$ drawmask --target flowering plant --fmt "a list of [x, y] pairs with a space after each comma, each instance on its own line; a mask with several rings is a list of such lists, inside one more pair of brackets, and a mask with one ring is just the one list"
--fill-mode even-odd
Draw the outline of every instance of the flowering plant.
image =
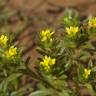
[[[38, 59], [37, 69], [36, 71], [39, 76], [39, 80], [42, 81], [38, 83], [38, 86], [39, 90], [35, 92], [32, 92], [30, 96], [74, 96], [84, 96], [89, 94], [91, 96], [95, 96], [96, 94], [96, 17], [91, 17], [85, 20], [79, 21], [79, 18], [77, 14], [78, 13], [74, 14], [74, 12], [68, 11], [66, 13], [65, 11], [64, 21], [62, 29], [63, 29], [61, 37], [57, 36], [58, 33], [55, 34], [55, 32], [48, 28], [40, 32], [40, 41], [38, 45], [37, 49], [40, 55]], [[86, 90], [86, 91], [85, 95], [82, 90]]]
[[[39, 34], [39, 39], [38, 43], [37, 50], [39, 54], [38, 59], [36, 63], [36, 67], [32, 69], [30, 68], [28, 63], [29, 59], [25, 60], [25, 62], [22, 58], [22, 53], [21, 49], [17, 48], [13, 42], [11, 37], [10, 34], [1, 34], [0, 37], [0, 96], [83, 96], [87, 95], [94, 96], [96, 95], [96, 17], [90, 17], [84, 20], [79, 20], [79, 18], [78, 14], [69, 10], [65, 12], [63, 20], [63, 24], [60, 25], [60, 32], [62, 29], [62, 33], [58, 33], [58, 30], [53, 30], [49, 28], [42, 30]], [[30, 82], [24, 86], [22, 88], [22, 77], [24, 76], [26, 75], [35, 80], [36, 83], [35, 88], [32, 87]], [[58, 34], [62, 34], [59, 38]], [[87, 92], [85, 93], [82, 91], [86, 90]]]

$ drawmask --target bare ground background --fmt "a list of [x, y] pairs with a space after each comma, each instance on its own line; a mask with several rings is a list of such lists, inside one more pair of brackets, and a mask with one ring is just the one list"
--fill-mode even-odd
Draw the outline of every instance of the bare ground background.
[[[96, 14], [96, 0], [7, 0], [6, 6], [5, 9], [9, 9], [13, 11], [17, 11], [20, 17], [19, 20], [17, 15], [12, 17], [11, 20], [12, 24], [12, 28], [11, 31], [16, 31], [16, 28], [20, 26], [21, 28], [23, 25], [25, 26], [23, 30], [17, 35], [16, 40], [18, 44], [22, 46], [26, 49], [24, 53], [24, 58], [28, 58], [26, 57], [31, 56], [35, 62], [37, 55], [37, 53], [35, 48], [36, 44], [37, 36], [37, 32], [38, 32], [42, 29], [46, 27], [50, 27], [55, 28], [58, 26], [58, 23], [61, 19], [63, 17], [64, 11], [67, 8], [71, 8], [75, 9], [79, 12], [81, 17], [83, 17], [91, 14], [95, 16]], [[28, 25], [26, 25], [26, 16], [28, 20]], [[22, 19], [22, 16], [24, 20], [20, 20]]]

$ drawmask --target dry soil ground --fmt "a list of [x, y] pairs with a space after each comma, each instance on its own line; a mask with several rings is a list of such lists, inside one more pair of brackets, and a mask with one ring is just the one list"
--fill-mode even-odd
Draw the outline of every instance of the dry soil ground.
[[[37, 56], [37, 54], [34, 48], [34, 40], [32, 38], [31, 33], [33, 32], [37, 32], [41, 30], [41, 29], [47, 27], [47, 26], [51, 27], [50, 26], [55, 28], [59, 19], [63, 17], [64, 11], [67, 8], [71, 8], [75, 9], [79, 12], [81, 16], [86, 16], [92, 14], [92, 15], [96, 15], [96, 2], [95, 2], [96, 0], [9, 0], [8, 5], [7, 3], [7, 7], [13, 10], [20, 10], [25, 12], [23, 13], [33, 19], [30, 19], [32, 23], [33, 24], [29, 27], [31, 28], [26, 29], [26, 31], [22, 32], [22, 34], [18, 36], [21, 45], [22, 45], [28, 48], [28, 50], [26, 50], [25, 54], [26, 56], [30, 56], [31, 55], [34, 60]], [[36, 39], [36, 38], [37, 37], [33, 38]]]

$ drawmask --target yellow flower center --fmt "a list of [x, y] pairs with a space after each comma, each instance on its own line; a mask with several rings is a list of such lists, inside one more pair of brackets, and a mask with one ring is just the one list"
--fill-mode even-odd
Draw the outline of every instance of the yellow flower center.
[[91, 69], [86, 69], [85, 67], [84, 72], [84, 78], [87, 79], [91, 72]]
[[16, 57], [17, 53], [17, 48], [13, 46], [11, 46], [8, 51], [5, 52], [5, 56], [8, 58], [14, 58], [15, 55]]
[[78, 31], [79, 33], [79, 28], [78, 27], [74, 27], [70, 26], [72, 27], [67, 27], [66, 30], [67, 34], [71, 37], [75, 36]]
[[89, 19], [88, 24], [89, 27], [96, 27], [96, 17], [95, 17], [91, 19]]
[[41, 40], [42, 42], [49, 41], [51, 42], [52, 40], [52, 35], [55, 33], [50, 31], [52, 30], [46, 29], [46, 30], [42, 30], [40, 34], [41, 38]]
[[1, 35], [0, 40], [0, 44], [6, 46], [8, 40], [7, 36], [3, 35]]
[[44, 67], [44, 69], [47, 71], [49, 71], [51, 66], [53, 66], [55, 64], [56, 60], [55, 58], [47, 57], [49, 56], [44, 56], [43, 61], [39, 63]]

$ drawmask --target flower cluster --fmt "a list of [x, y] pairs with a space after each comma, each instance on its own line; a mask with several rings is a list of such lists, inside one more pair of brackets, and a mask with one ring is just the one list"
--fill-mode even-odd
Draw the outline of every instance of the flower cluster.
[[89, 27], [95, 27], [96, 29], [96, 17], [95, 17], [91, 19], [89, 19], [88, 24]]
[[51, 56], [47, 57], [49, 56], [44, 56], [43, 61], [40, 62], [41, 66], [43, 66], [44, 70], [49, 71], [51, 67], [52, 66], [56, 63], [56, 59], [54, 58], [49, 57]]
[[[5, 55], [5, 57], [7, 57], [7, 58], [12, 58], [15, 57], [17, 55], [17, 48], [13, 46], [11, 46], [7, 51], [5, 50], [4, 55]], [[1, 35], [1, 37], [0, 37], [0, 43], [2, 47], [4, 46], [4, 47], [7, 47], [8, 37], [6, 35]], [[6, 49], [6, 48], [5, 49]]]
[[84, 75], [83, 75], [85, 79], [89, 79], [88, 78], [91, 72], [91, 69], [86, 69], [85, 67], [84, 71]]
[[13, 46], [11, 46], [8, 51], [5, 52], [5, 56], [8, 58], [14, 58], [17, 54], [17, 48]]
[[66, 27], [66, 31], [68, 35], [68, 36], [72, 37], [75, 36], [78, 31], [79, 33], [79, 28], [77, 27], [69, 26], [71, 27]]
[[42, 30], [40, 33], [42, 43], [43, 42], [52, 42], [52, 35], [55, 33], [53, 32], [49, 29], [45, 29], [47, 30]]
[[3, 35], [1, 35], [0, 40], [0, 45], [5, 46], [6, 46], [8, 40], [7, 36]]

